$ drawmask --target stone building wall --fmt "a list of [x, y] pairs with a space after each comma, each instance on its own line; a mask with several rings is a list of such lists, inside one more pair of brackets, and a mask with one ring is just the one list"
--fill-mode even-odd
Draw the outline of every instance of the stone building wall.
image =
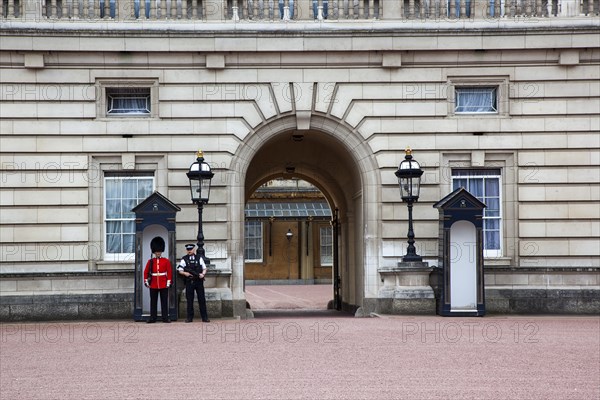
[[[33, 296], [131, 293], [132, 287], [123, 282], [122, 274], [133, 271], [133, 260], [117, 262], [104, 259], [102, 177], [106, 171], [152, 171], [157, 189], [183, 209], [177, 216], [177, 247], [196, 237], [197, 213], [190, 201], [186, 172], [200, 147], [215, 173], [210, 202], [203, 212], [208, 255], [218, 269], [232, 270], [231, 288], [234, 299], [243, 301], [241, 228], [245, 188], [262, 182], [247, 182], [248, 171], [235, 160], [250, 142], [298, 130], [317, 138], [328, 129], [347, 133], [347, 142], [338, 137], [340, 157], [358, 160], [353, 141], [367, 148], [374, 172], [358, 166], [361, 198], [352, 206], [354, 215], [374, 232], [366, 238], [353, 233], [346, 248], [359, 248], [357, 265], [343, 279], [347, 304], [360, 307], [364, 298], [376, 296], [379, 283], [376, 267], [393, 265], [405, 254], [406, 206], [401, 202], [394, 172], [409, 145], [425, 171], [421, 197], [414, 210], [418, 252], [434, 264], [437, 256], [438, 215], [431, 205], [451, 191], [449, 171], [457, 167], [490, 167], [502, 169], [503, 219], [503, 253], [486, 261], [488, 291], [502, 299], [508, 295], [500, 290], [568, 290], [570, 299], [585, 291], [593, 310], [598, 310], [599, 277], [600, 159], [600, 57], [597, 19], [565, 19], [560, 25], [553, 20], [460, 25], [447, 21], [400, 25], [393, 23], [317, 26], [305, 22], [278, 27], [220, 24], [186, 27], [167, 32], [164, 25], [151, 25], [141, 31], [132, 23], [96, 24], [88, 23], [3, 21], [0, 50], [1, 263], [2, 319], [12, 318], [8, 305]], [[107, 87], [128, 85], [151, 87], [152, 111], [149, 117], [112, 117], [105, 115]], [[498, 86], [498, 112], [490, 115], [458, 115], [454, 113], [454, 88], [463, 85]], [[92, 287], [97, 279], [44, 279], [54, 274], [95, 275], [102, 273], [102, 288]], [[345, 175], [325, 157], [314, 161], [312, 167]], [[542, 311], [578, 312], [576, 305], [567, 310], [539, 307]], [[278, 175], [281, 165], [262, 166]], [[497, 308], [505, 313], [515, 309], [505, 303]]]

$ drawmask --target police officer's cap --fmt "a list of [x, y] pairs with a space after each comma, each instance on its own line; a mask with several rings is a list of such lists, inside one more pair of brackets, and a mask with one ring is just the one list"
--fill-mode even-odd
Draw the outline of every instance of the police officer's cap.
[[152, 239], [150, 245], [152, 253], [159, 252], [164, 252], [165, 248], [165, 242], [163, 238], [158, 236]]
[[193, 249], [195, 248], [195, 244], [186, 244], [185, 247], [187, 251], [188, 249], [188, 251]]

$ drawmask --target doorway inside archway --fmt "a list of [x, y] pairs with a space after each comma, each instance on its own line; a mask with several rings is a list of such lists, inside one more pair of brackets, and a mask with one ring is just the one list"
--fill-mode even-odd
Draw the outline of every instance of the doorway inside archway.
[[[362, 305], [366, 290], [372, 290], [376, 286], [366, 269], [373, 270], [377, 266], [378, 242], [372, 239], [378, 237], [378, 209], [379, 187], [374, 158], [368, 146], [351, 132], [329, 120], [314, 116], [313, 121], [323, 129], [297, 130], [281, 130], [282, 126], [288, 125], [285, 119], [279, 120], [248, 138], [234, 160], [234, 165], [239, 165], [243, 178], [239, 185], [233, 185], [233, 202], [242, 205], [230, 215], [234, 221], [242, 214], [241, 222], [232, 231], [233, 237], [243, 250], [237, 253], [233, 266], [234, 274], [239, 271], [240, 280], [233, 279], [234, 298], [239, 292], [246, 305], [252, 308], [251, 295], [245, 292], [252, 285], [246, 285], [246, 281], [257, 280], [256, 274], [247, 278], [244, 257], [253, 256], [244, 250], [245, 242], [246, 207], [254, 201], [252, 197], [264, 184], [278, 179], [304, 181], [319, 189], [329, 208], [332, 226], [333, 256], [334, 260], [331, 269], [330, 298], [329, 305], [335, 309], [353, 312]], [[304, 228], [305, 220], [291, 225], [272, 226], [272, 234], [279, 241], [272, 240], [273, 252], [280, 255], [284, 267], [278, 270], [278, 276], [272, 275], [269, 279], [297, 280], [320, 279], [313, 268], [306, 272], [306, 263], [297, 268], [294, 259], [299, 260], [298, 254], [303, 248], [300, 244], [288, 243], [287, 233], [300, 242], [307, 239]], [[268, 250], [266, 236], [269, 231], [265, 229], [263, 233], [264, 252]], [[319, 235], [313, 234], [313, 243]], [[270, 224], [267, 218], [265, 225]]]
[[332, 300], [334, 273], [338, 270], [334, 266], [334, 236], [333, 218], [335, 214], [331, 209], [324, 194], [313, 184], [298, 178], [280, 178], [266, 181], [251, 195], [245, 207], [244, 242], [244, 274], [247, 299], [253, 310], [271, 310], [296, 309], [311, 310], [333, 308]]

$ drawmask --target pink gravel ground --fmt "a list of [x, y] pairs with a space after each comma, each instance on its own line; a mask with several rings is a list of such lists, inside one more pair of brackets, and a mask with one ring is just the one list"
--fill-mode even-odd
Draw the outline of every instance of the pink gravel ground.
[[328, 301], [333, 298], [333, 289], [331, 285], [247, 285], [245, 291], [247, 300], [251, 306], [252, 310], [274, 310], [291, 309], [326, 310]]
[[309, 287], [289, 289], [275, 288], [274, 300], [267, 300], [260, 288], [248, 292], [264, 297], [264, 309], [280, 311], [260, 311], [257, 303], [258, 318], [251, 320], [221, 319], [207, 324], [199, 322], [188, 324], [182, 322], [149, 324], [126, 321], [104, 321], [4, 324], [0, 325], [0, 399], [303, 399], [600, 399], [600, 321], [599, 317], [543, 316], [489, 316], [482, 318], [447, 318], [431, 316], [384, 316], [380, 318], [358, 318], [332, 311], [311, 311], [305, 308], [285, 311], [272, 306], [281, 303], [280, 295], [297, 296], [296, 289], [313, 300], [321, 297]]

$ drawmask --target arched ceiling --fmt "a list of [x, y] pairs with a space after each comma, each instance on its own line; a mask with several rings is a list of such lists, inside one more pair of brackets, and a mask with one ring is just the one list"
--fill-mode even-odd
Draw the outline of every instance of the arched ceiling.
[[312, 183], [320, 189], [327, 198], [332, 208], [336, 207], [347, 211], [347, 205], [351, 203], [352, 197], [361, 190], [361, 180], [359, 171], [345, 145], [327, 133], [311, 130], [309, 131], [289, 131], [281, 133], [262, 145], [251, 161], [246, 174], [245, 197], [246, 202], [258, 187], [269, 180], [280, 177], [289, 178], [296, 177]]

